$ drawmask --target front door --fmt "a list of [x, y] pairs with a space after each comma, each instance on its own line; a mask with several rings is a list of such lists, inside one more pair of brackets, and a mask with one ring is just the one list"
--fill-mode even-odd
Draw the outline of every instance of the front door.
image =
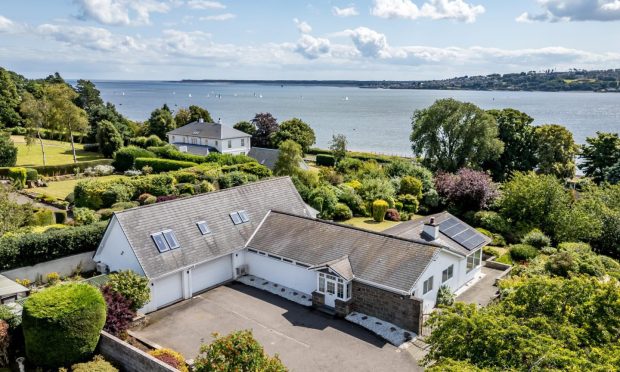
[[330, 275], [326, 275], [326, 279], [325, 300], [325, 305], [331, 307], [335, 307], [336, 291], [336, 278]]

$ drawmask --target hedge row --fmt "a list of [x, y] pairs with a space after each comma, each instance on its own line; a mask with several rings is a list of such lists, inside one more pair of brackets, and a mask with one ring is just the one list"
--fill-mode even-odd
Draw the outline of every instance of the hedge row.
[[235, 171], [239, 171], [257, 176], [260, 179], [270, 177], [273, 175], [271, 170], [263, 165], [256, 162], [252, 162], [250, 163], [246, 163], [227, 166], [222, 167], [221, 169], [223, 173], [227, 173]]
[[[380, 163], [390, 163], [401, 157], [396, 156], [384, 155], [364, 152], [358, 152], [348, 151], [346, 156], [348, 157], [366, 161], [369, 160], [374, 160]], [[310, 154], [318, 155], [331, 155], [333, 151], [324, 149], [316, 148], [310, 148], [307, 153]]]
[[159, 173], [163, 172], [174, 171], [181, 169], [194, 167], [198, 165], [197, 163], [186, 161], [166, 159], [154, 158], [136, 158], [134, 164], [137, 169], [142, 169], [147, 166], [151, 167], [155, 173]]
[[256, 162], [256, 160], [246, 155], [240, 155], [224, 154], [216, 152], [213, 152], [205, 156], [186, 153], [179, 151], [174, 146], [168, 145], [167, 146], [149, 147], [148, 150], [156, 154], [158, 157], [167, 159], [193, 162], [198, 164], [209, 163], [217, 163], [223, 166]]
[[157, 156], [152, 152], [147, 150], [139, 147], [133, 146], [128, 146], [121, 149], [114, 153], [114, 160], [112, 164], [117, 171], [123, 172], [130, 169], [134, 168], [135, 159], [140, 158], [154, 158]]
[[[39, 175], [44, 176], [56, 176], [70, 174], [74, 174], [76, 168], [79, 168], [81, 171], [89, 167], [93, 167], [99, 165], [111, 165], [113, 160], [107, 159], [99, 159], [97, 160], [85, 161], [79, 162], [75, 164], [73, 163], [58, 165], [36, 166], [28, 167], [37, 171]], [[0, 167], [0, 178], [8, 178], [8, 175], [10, 167]]]
[[335, 160], [334, 156], [325, 154], [318, 154], [316, 157], [316, 164], [322, 166], [326, 166], [331, 167], [335, 165]]
[[[62, 132], [54, 131], [47, 129], [40, 129], [39, 132], [42, 139], [53, 140], [63, 140], [67, 138], [66, 133]], [[12, 135], [25, 135], [28, 133], [28, 129], [21, 127], [14, 127], [10, 128], [7, 128], [4, 130]], [[84, 133], [74, 132], [73, 135], [75, 141], [81, 143], [83, 138], [87, 135]]]
[[6, 235], [0, 238], [0, 270], [8, 270], [24, 266], [29, 266], [55, 259], [75, 254], [96, 250], [106, 227], [107, 223], [95, 223], [95, 224], [70, 228], [58, 229], [50, 229], [43, 233], [29, 233], [22, 235]]

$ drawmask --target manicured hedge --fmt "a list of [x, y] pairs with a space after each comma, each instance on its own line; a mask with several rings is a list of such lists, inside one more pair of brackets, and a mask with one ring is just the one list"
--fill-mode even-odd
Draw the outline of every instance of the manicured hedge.
[[20, 167], [12, 167], [8, 169], [8, 177], [12, 182], [14, 186], [18, 189], [23, 189], [25, 186], [26, 181], [27, 177], [27, 173], [26, 168]]
[[162, 140], [157, 136], [156, 135], [152, 135], [148, 137], [146, 137], [142, 136], [129, 139], [129, 144], [143, 148], [146, 148], [156, 146], [162, 146], [166, 144], [166, 142]]
[[249, 162], [251, 163], [246, 163], [227, 166], [222, 167], [222, 172], [227, 173], [235, 171], [239, 171], [257, 176], [260, 179], [270, 177], [273, 175], [271, 170], [263, 165], [262, 165], [257, 162]]
[[152, 168], [154, 172], [158, 173], [163, 172], [173, 171], [186, 168], [190, 168], [198, 165], [197, 163], [185, 161], [177, 160], [166, 159], [152, 158], [136, 158], [134, 164], [137, 169], [142, 169], [143, 167], [148, 166]]
[[97, 345], [106, 317], [106, 305], [102, 295], [97, 288], [85, 283], [71, 283], [53, 286], [31, 295], [24, 303], [22, 324], [24, 335], [26, 355], [30, 363], [40, 367], [55, 368], [75, 363], [91, 357]]
[[148, 147], [148, 150], [156, 154], [160, 158], [174, 160], [193, 162], [198, 164], [203, 163], [208, 161], [206, 156], [199, 155], [181, 152], [171, 145], [166, 146]]
[[134, 168], [135, 158], [154, 158], [157, 156], [152, 152], [147, 150], [139, 147], [133, 146], [130, 146], [119, 149], [114, 155], [114, 160], [112, 163], [116, 170], [122, 172]]
[[316, 157], [316, 164], [322, 166], [327, 166], [331, 167], [335, 165], [335, 159], [332, 155], [322, 154], [318, 154]]
[[0, 238], [0, 270], [8, 270], [24, 266], [30, 266], [39, 263], [75, 254], [96, 250], [105, 230], [106, 223], [95, 223], [95, 224], [70, 228], [60, 229], [50, 229], [43, 233], [30, 233], [22, 235], [6, 235]]

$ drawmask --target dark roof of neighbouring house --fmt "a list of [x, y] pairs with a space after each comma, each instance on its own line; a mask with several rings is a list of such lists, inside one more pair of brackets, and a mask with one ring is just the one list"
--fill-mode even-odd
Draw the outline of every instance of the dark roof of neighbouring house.
[[346, 275], [346, 263], [342, 259], [346, 257], [355, 279], [372, 283], [402, 292], [408, 293], [433, 259], [442, 248], [433, 244], [405, 239], [371, 231], [310, 218], [279, 211], [272, 210], [265, 218], [260, 227], [246, 246], [255, 249], [300, 262], [316, 267], [332, 266]]
[[[274, 169], [279, 156], [279, 149], [273, 149], [257, 147], [252, 147], [248, 153], [248, 155], [256, 160], [261, 164], [272, 170]], [[303, 159], [299, 162], [299, 167], [304, 170], [310, 169]]]
[[9, 297], [21, 293], [25, 293], [29, 291], [29, 289], [6, 277], [0, 274], [0, 298]]
[[190, 136], [195, 137], [217, 139], [227, 139], [234, 138], [251, 137], [251, 135], [228, 126], [218, 123], [208, 123], [196, 121], [175, 129], [167, 133], [168, 135]]
[[435, 223], [439, 224], [451, 218], [464, 225], [469, 226], [462, 221], [448, 212], [443, 212], [401, 223], [393, 227], [384, 230], [383, 233], [409, 239], [421, 239], [428, 242], [432, 242], [440, 245], [454, 252], [464, 255], [469, 255], [472, 251], [490, 243], [491, 239], [474, 229], [472, 229], [476, 235], [483, 242], [471, 250], [451, 238], [440, 230], [438, 239], [434, 240], [429, 236], [423, 232], [424, 224], [430, 221], [431, 217], [435, 218]]
[[[260, 181], [232, 188], [125, 210], [114, 213], [147, 277], [156, 278], [183, 268], [231, 253], [243, 247], [269, 210], [278, 209], [301, 215], [307, 214], [304, 203], [289, 177], [280, 177]], [[173, 230], [181, 246], [177, 249], [162, 253], [158, 251], [150, 235], [166, 229]], [[237, 225], [233, 224], [229, 213], [245, 209], [250, 218], [249, 222]], [[206, 221], [212, 234], [202, 235], [196, 224], [200, 221]]]

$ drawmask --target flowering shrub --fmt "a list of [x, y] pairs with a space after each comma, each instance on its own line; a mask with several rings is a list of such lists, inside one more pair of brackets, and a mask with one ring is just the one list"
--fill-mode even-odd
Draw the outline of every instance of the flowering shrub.
[[53, 285], [59, 282], [60, 280], [60, 275], [56, 272], [51, 272], [46, 275], [46, 278], [48, 285]]
[[384, 221], [386, 212], [387, 212], [389, 206], [387, 202], [379, 199], [380, 200], [375, 200], [372, 204], [372, 214], [374, 221], [379, 222], [380, 222]]
[[113, 166], [109, 165], [97, 165], [94, 167], [87, 167], [84, 171], [84, 175], [91, 177], [94, 176], [105, 176], [110, 175], [114, 172], [115, 168]]
[[138, 176], [142, 175], [142, 172], [139, 170], [128, 170], [124, 172], [124, 175], [127, 176], [131, 177]]
[[480, 210], [490, 205], [499, 195], [497, 185], [493, 183], [490, 176], [486, 173], [466, 168], [462, 168], [456, 173], [438, 173], [435, 178], [435, 187], [439, 195], [447, 205], [457, 208], [462, 211], [475, 210]]
[[149, 354], [154, 357], [167, 364], [183, 372], [187, 372], [188, 370], [185, 362], [185, 358], [179, 353], [173, 350], [164, 348], [150, 351]]
[[129, 327], [131, 322], [135, 315], [135, 313], [131, 308], [131, 301], [119, 293], [110, 288], [110, 286], [106, 285], [100, 288], [107, 306], [107, 312], [106, 321], [103, 329], [112, 334], [117, 336], [126, 331]]
[[533, 246], [539, 249], [550, 246], [551, 244], [551, 239], [541, 231], [538, 229], [534, 229], [525, 235], [526, 236], [522, 239], [522, 243]]
[[391, 221], [400, 221], [401, 219], [399, 212], [395, 209], [389, 209], [386, 211], [385, 218], [386, 220]]

